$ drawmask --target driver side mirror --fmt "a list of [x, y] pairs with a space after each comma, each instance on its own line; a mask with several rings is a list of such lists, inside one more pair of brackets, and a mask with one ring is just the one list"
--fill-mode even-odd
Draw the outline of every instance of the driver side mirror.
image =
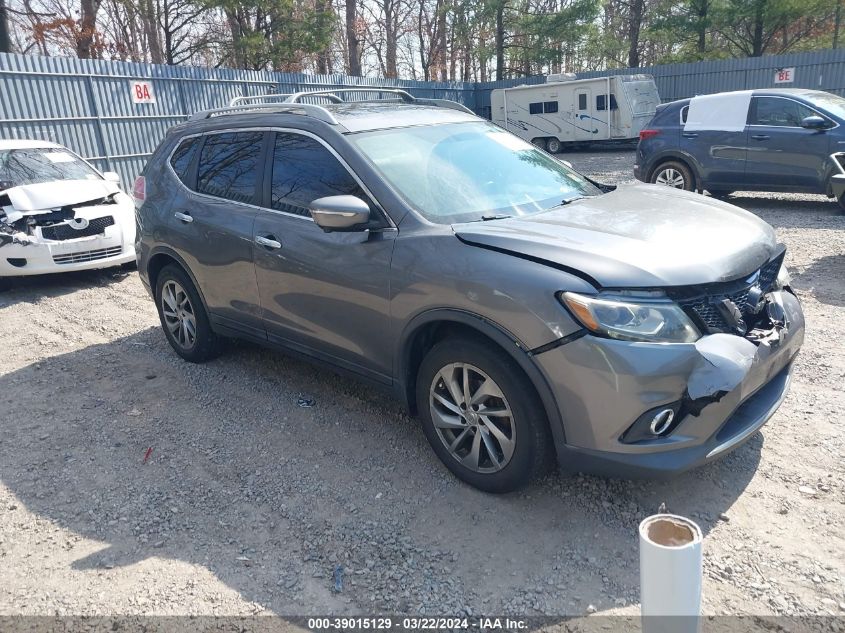
[[801, 127], [808, 129], [821, 130], [826, 129], [829, 125], [827, 120], [820, 116], [816, 115], [812, 115], [804, 118], [801, 122]]
[[361, 231], [365, 230], [370, 218], [371, 211], [367, 203], [355, 196], [347, 195], [322, 197], [309, 203], [309, 210], [315, 223], [326, 232], [336, 231], [340, 232]]

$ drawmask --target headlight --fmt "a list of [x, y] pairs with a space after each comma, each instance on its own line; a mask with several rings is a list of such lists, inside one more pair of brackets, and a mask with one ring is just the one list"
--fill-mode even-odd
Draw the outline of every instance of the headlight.
[[608, 295], [602, 296], [591, 296], [568, 292], [559, 294], [560, 299], [582, 325], [593, 333], [615, 339], [655, 342], [691, 343], [700, 338], [700, 334], [689, 318], [677, 304], [665, 299], [655, 299]]
[[791, 281], [791, 277], [784, 262], [781, 266], [778, 273], [775, 283], [775, 290], [781, 290], [786, 287], [790, 285]]

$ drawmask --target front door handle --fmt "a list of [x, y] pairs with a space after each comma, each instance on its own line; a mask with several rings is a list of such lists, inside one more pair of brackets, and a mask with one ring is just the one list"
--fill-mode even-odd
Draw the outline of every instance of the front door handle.
[[188, 213], [179, 212], [175, 212], [174, 215], [176, 218], [185, 223], [189, 223], [193, 222], [192, 216]]
[[689, 132], [685, 132], [681, 135], [685, 138], [696, 138], [698, 137], [698, 133]]
[[273, 238], [275, 237], [271, 235], [267, 237], [261, 236], [255, 236], [254, 240], [256, 244], [263, 246], [270, 249], [278, 249], [282, 247], [282, 244], [278, 241]]
[[769, 135], [759, 134], [756, 135], [752, 135], [752, 139], [760, 141], [767, 140], [771, 139]]

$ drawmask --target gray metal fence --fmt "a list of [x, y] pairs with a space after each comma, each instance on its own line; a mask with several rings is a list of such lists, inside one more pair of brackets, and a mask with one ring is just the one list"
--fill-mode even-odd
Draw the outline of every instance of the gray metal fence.
[[[475, 84], [458, 82], [429, 82], [234, 70], [29, 56], [0, 53], [0, 138], [30, 138], [50, 140], [68, 146], [104, 171], [118, 171], [125, 186], [129, 186], [169, 127], [199, 110], [227, 105], [233, 97], [277, 92], [286, 93], [319, 88], [382, 86], [400, 87], [418, 96], [456, 100], [474, 109]], [[150, 83], [156, 102], [134, 103], [131, 90], [134, 80]]]
[[[484, 116], [490, 115], [490, 93], [495, 88], [545, 82], [543, 77], [484, 83], [458, 82], [429, 82], [218, 69], [0, 54], [0, 138], [41, 138], [67, 145], [102, 169], [120, 172], [123, 182], [129, 186], [169, 127], [199, 110], [225, 105], [235, 96], [325, 88], [377, 86], [399, 87], [419, 96], [455, 99]], [[795, 68], [793, 82], [787, 86], [825, 90], [845, 96], [845, 49], [777, 56], [579, 73], [578, 78], [596, 77], [611, 74], [650, 73], [655, 77], [662, 100], [666, 101], [714, 92], [774, 86], [775, 71], [785, 68]], [[152, 87], [156, 102], [133, 103], [131, 88], [133, 81], [147, 81]]]

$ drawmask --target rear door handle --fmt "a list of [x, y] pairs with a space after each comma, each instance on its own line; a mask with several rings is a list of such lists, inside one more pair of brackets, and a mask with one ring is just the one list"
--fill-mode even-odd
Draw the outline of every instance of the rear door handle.
[[185, 223], [189, 223], [193, 222], [192, 216], [188, 213], [179, 212], [175, 212], [174, 215], [176, 218]]
[[256, 244], [263, 246], [270, 249], [278, 249], [282, 247], [282, 244], [278, 241], [273, 238], [275, 237], [271, 235], [267, 237], [261, 236], [255, 236], [254, 240]]
[[760, 141], [765, 140], [769, 140], [771, 136], [762, 134], [758, 134], [756, 135], [752, 135], [752, 139]]
[[698, 137], [698, 133], [689, 132], [685, 132], [681, 135], [685, 138], [696, 138]]

